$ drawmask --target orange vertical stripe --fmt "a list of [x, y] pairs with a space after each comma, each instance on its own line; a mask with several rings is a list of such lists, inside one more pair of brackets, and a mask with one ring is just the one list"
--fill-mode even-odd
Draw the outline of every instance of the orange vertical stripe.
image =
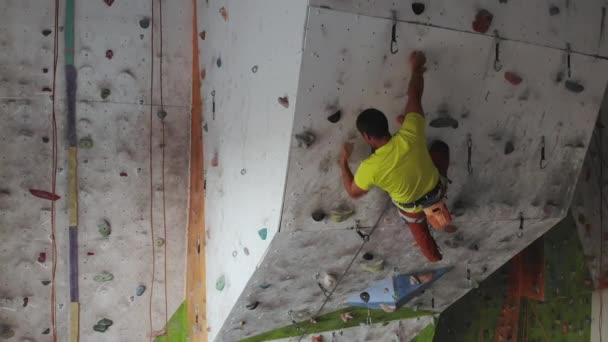
[[200, 92], [198, 36], [197, 17], [197, 0], [193, 0], [192, 37], [192, 99], [191, 122], [190, 180], [189, 197], [188, 240], [187, 277], [186, 299], [190, 342], [207, 342], [206, 291], [205, 238], [204, 211], [203, 156], [202, 123], [202, 104]]

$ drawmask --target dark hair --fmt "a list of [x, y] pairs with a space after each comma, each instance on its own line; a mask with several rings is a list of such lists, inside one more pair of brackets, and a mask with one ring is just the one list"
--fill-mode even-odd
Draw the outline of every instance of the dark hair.
[[382, 112], [378, 110], [373, 108], [369, 108], [361, 112], [358, 117], [356, 122], [357, 128], [361, 133], [365, 133], [371, 137], [380, 138], [386, 137], [390, 135], [388, 127], [388, 122], [386, 116]]

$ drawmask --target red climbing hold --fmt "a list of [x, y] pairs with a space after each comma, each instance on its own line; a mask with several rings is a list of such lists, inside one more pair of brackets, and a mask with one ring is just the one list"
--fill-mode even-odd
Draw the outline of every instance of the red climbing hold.
[[509, 83], [513, 85], [517, 85], [521, 83], [522, 82], [522, 78], [520, 76], [513, 72], [505, 72], [504, 75], [505, 81], [506, 79]]
[[224, 20], [224, 21], [228, 21], [228, 13], [225, 7], [222, 6], [219, 11], [219, 12]]
[[35, 196], [40, 198], [50, 200], [55, 201], [61, 198], [61, 197], [55, 194], [43, 190], [29, 189], [30, 193]]
[[472, 24], [472, 27], [474, 31], [481, 33], [486, 33], [489, 29], [490, 26], [492, 22], [493, 16], [490, 12], [484, 9], [481, 9], [476, 15], [475, 20]]
[[113, 57], [113, 51], [109, 49], [108, 49], [105, 54], [106, 58], [108, 59], [112, 59]]
[[129, 175], [125, 172], [121, 172], [120, 175], [122, 177], [126, 177]]
[[92, 256], [96, 254], [93, 252], [87, 252], [87, 255], [90, 256]]
[[201, 80], [204, 80], [206, 77], [206, 70], [207, 69], [203, 68], [200, 74], [201, 78]]
[[38, 259], [37, 259], [39, 263], [44, 263], [46, 260], [46, 254], [45, 252], [41, 252], [40, 254], [39, 252], [39, 256]]
[[115, 0], [105, 0], [103, 1], [107, 4], [105, 5], [111, 6], [112, 6], [112, 5], [114, 1]]

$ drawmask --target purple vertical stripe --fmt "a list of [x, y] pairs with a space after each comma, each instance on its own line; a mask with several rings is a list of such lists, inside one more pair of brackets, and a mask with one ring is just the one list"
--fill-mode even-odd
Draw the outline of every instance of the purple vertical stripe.
[[70, 284], [70, 302], [79, 302], [78, 283], [78, 252], [77, 227], [69, 227], [69, 262]]

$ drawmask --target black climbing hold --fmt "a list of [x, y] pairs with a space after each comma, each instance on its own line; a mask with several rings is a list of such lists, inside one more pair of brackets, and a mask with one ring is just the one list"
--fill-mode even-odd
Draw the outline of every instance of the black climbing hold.
[[554, 16], [560, 13], [560, 8], [554, 5], [551, 5], [549, 9], [549, 14], [552, 16]]
[[319, 222], [323, 220], [326, 216], [326, 214], [324, 211], [320, 210], [316, 210], [312, 213], [312, 217], [314, 221]]
[[105, 88], [104, 88], [102, 89], [101, 90], [101, 98], [104, 99], [108, 98], [110, 96], [111, 92], [109, 89]]
[[448, 116], [447, 117], [443, 117], [437, 118], [433, 120], [430, 122], [430, 126], [436, 128], [440, 128], [451, 127], [455, 129], [458, 128], [459, 124], [458, 121]]
[[565, 83], [565, 85], [566, 89], [570, 91], [575, 93], [579, 93], [583, 91], [585, 87], [576, 82], [571, 80], [567, 80]]
[[219, 69], [222, 65], [222, 62], [221, 57], [218, 57], [216, 63], [216, 64]]
[[368, 260], [373, 260], [374, 257], [372, 253], [366, 252], [367, 253], [363, 254], [362, 258], [365, 260], [370, 261]]
[[255, 64], [252, 68], [252, 72], [255, 73], [257, 73], [258, 69], [258, 66], [256, 65]]
[[425, 5], [423, 3], [415, 2], [412, 5], [412, 9], [415, 14], [418, 15], [422, 14], [423, 13], [425, 9]]
[[146, 29], [149, 27], [150, 23], [150, 19], [146, 17], [145, 17], [141, 19], [140, 18], [139, 24], [141, 28]]
[[564, 73], [561, 71], [556, 74], [555, 82], [558, 83], [559, 83], [563, 80], [564, 76]]
[[52, 281], [47, 280], [42, 281], [40, 282], [45, 286], [49, 285], [51, 282]]
[[362, 292], [360, 295], [361, 300], [365, 303], [368, 303], [370, 299], [370, 294], [367, 292]]
[[157, 112], [157, 117], [162, 120], [167, 117], [167, 112], [163, 110], [161, 110]]
[[43, 73], [48, 73], [49, 69], [48, 68], [44, 68], [42, 69]]
[[42, 140], [44, 143], [48, 143], [49, 142], [49, 138], [45, 136], [43, 138], [42, 136]]
[[42, 31], [42, 33], [44, 36], [48, 36], [53, 32], [50, 29], [46, 29]]
[[42, 333], [44, 335], [48, 335], [50, 332], [50, 328], [45, 329]]
[[332, 123], [337, 123], [341, 118], [341, 110], [339, 110], [334, 113], [335, 114], [330, 115], [327, 119]]
[[282, 105], [283, 107], [288, 108], [289, 106], [289, 100], [287, 96], [283, 96], [285, 97], [279, 97], [278, 99], [278, 103]]
[[314, 142], [316, 138], [314, 134], [311, 132], [307, 131], [299, 134], [296, 134], [295, 137], [298, 142], [298, 146], [301, 147], [309, 148]]
[[52, 89], [49, 87], [43, 87], [42, 90], [42, 92], [52, 92]]
[[504, 152], [505, 155], [511, 154], [514, 150], [514, 146], [512, 142], [508, 141], [505, 145]]
[[250, 304], [246, 305], [246, 308], [249, 310], [254, 310], [258, 307], [259, 303], [260, 302], [256, 301]]

